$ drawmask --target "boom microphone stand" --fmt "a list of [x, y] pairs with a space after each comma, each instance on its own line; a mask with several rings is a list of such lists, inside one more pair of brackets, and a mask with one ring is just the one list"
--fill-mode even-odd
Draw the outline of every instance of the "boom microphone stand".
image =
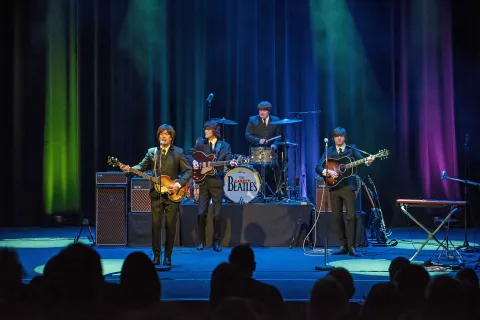
[[[465, 237], [463, 245], [456, 248], [456, 250], [463, 249], [467, 252], [473, 252], [477, 251], [477, 250], [469, 245], [468, 237], [467, 220], [467, 210], [465, 210], [464, 219], [464, 233]], [[441, 179], [443, 180], [447, 179], [459, 182], [464, 183], [466, 189], [467, 184], [470, 185], [476, 186], [476, 187], [480, 188], [480, 183], [475, 182], [471, 181], [448, 177], [446, 171], [443, 171], [442, 174]], [[466, 207], [467, 209], [468, 207], [468, 201]], [[465, 201], [467, 201], [466, 198]]]

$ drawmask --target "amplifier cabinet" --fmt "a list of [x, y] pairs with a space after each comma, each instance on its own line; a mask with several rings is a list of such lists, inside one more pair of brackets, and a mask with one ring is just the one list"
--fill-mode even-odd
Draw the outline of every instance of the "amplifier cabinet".
[[127, 215], [127, 186], [115, 185], [97, 185], [96, 192], [96, 241], [97, 245], [127, 245], [127, 225], [126, 221]]
[[[325, 184], [324, 178], [318, 176], [315, 180], [315, 207], [316, 211], [325, 212], [332, 212], [331, 206], [330, 195], [328, 188]], [[355, 192], [356, 206], [356, 212], [362, 212], [361, 191], [361, 180], [357, 175], [357, 182], [358, 188]], [[345, 204], [343, 207], [343, 212], [346, 212]], [[323, 195], [323, 201], [321, 200]]]
[[127, 175], [125, 173], [121, 172], [117, 172], [113, 171], [115, 172], [97, 172], [96, 175], [96, 182], [97, 186], [100, 185], [127, 185], [128, 183]]
[[130, 212], [151, 212], [151, 208], [150, 191], [152, 186], [150, 181], [146, 179], [142, 178], [131, 178], [130, 198]]

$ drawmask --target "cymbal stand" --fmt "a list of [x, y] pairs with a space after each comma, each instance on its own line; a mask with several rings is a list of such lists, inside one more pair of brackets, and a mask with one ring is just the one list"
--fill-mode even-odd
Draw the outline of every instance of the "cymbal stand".
[[288, 139], [285, 144], [285, 148], [283, 160], [283, 180], [279, 187], [277, 189], [277, 193], [281, 192], [282, 188], [285, 188], [286, 192], [286, 196], [283, 200], [284, 202], [288, 202], [292, 201], [291, 196], [292, 191], [294, 190], [292, 186], [291, 188], [289, 177], [288, 168], [288, 152], [289, 150]]

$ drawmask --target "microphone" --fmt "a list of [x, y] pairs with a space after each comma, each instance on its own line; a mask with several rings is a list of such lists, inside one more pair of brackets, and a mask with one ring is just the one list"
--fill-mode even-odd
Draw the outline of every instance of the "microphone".
[[327, 144], [328, 144], [328, 138], [324, 138], [324, 143]]
[[214, 94], [212, 93], [210, 93], [207, 98], [206, 101], [206, 102], [210, 104], [212, 101], [214, 97]]
[[165, 143], [165, 141], [161, 140], [160, 143], [160, 145], [164, 145]]
[[446, 171], [444, 171], [446, 170], [442, 171], [441, 179], [444, 180], [446, 179]]

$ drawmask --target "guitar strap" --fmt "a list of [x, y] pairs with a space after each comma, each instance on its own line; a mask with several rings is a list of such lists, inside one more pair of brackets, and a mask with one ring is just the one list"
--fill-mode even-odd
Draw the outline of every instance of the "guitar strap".
[[218, 154], [222, 146], [221, 145], [222, 142], [219, 140], [217, 140], [217, 144], [215, 146], [215, 155], [216, 161], [219, 161], [218, 156]]

